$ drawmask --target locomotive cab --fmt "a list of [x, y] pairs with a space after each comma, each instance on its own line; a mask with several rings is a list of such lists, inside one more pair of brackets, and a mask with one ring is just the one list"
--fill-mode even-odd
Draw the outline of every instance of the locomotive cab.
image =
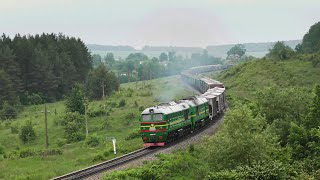
[[164, 146], [166, 140], [166, 136], [167, 122], [165, 119], [165, 115], [164, 114], [159, 107], [152, 107], [154, 108], [149, 108], [143, 111], [140, 117], [140, 124], [141, 126], [140, 133], [144, 143], [144, 146]]

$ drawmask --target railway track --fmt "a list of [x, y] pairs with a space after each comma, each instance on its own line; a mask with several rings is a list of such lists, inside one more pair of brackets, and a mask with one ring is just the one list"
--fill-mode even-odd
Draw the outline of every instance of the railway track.
[[107, 170], [125, 163], [140, 157], [148, 154], [155, 151], [155, 150], [159, 148], [143, 148], [132, 152], [116, 158], [97, 164], [83, 169], [66, 174], [65, 175], [53, 178], [52, 180], [65, 180], [82, 179], [87, 177], [101, 172]]
[[202, 132], [205, 129], [210, 127], [222, 119], [223, 115], [219, 117], [214, 121], [198, 130], [193, 133], [178, 139], [176, 141], [169, 143], [164, 147], [162, 147], [142, 148], [124, 155], [92, 166], [76, 171], [51, 179], [52, 180], [66, 180], [83, 179], [94, 175], [111, 169], [131, 161], [152, 153], [162, 149], [165, 149], [175, 145], [197, 134]]

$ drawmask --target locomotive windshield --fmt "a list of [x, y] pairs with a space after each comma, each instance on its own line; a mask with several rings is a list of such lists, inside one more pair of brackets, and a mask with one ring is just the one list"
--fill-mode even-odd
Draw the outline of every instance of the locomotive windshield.
[[162, 120], [162, 114], [154, 114], [153, 116], [153, 120], [158, 121], [158, 120]]
[[141, 120], [144, 121], [158, 121], [162, 120], [163, 116], [162, 114], [151, 114], [153, 115], [149, 114], [144, 114], [141, 116]]

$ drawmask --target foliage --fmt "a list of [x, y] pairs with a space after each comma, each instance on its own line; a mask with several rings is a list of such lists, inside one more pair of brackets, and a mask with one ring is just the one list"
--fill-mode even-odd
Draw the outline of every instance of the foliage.
[[141, 136], [139, 131], [135, 130], [131, 132], [125, 139], [125, 140], [129, 140], [137, 138], [140, 138]]
[[98, 117], [103, 115], [107, 115], [107, 112], [103, 109], [98, 109], [96, 110], [90, 109], [88, 113], [88, 116], [91, 117]]
[[66, 143], [66, 139], [59, 138], [56, 140], [56, 144], [59, 146], [57, 147], [61, 147], [65, 145]]
[[304, 35], [301, 45], [300, 49], [305, 53], [314, 53], [320, 51], [320, 22], [317, 22], [317, 23], [311, 26], [308, 32]]
[[99, 145], [100, 144], [100, 140], [99, 136], [96, 135], [98, 134], [91, 134], [93, 135], [89, 135], [86, 140], [86, 144], [91, 147], [95, 147]]
[[166, 53], [162, 52], [159, 57], [159, 60], [162, 61], [167, 61], [168, 59], [168, 55]]
[[0, 155], [5, 155], [5, 150], [4, 145], [3, 147], [0, 143]]
[[63, 122], [65, 133], [66, 138], [68, 143], [73, 142], [81, 141], [81, 140], [85, 139], [84, 128], [85, 130], [85, 120], [83, 115], [79, 114], [79, 112], [68, 112], [65, 117], [64, 121]]
[[103, 64], [99, 64], [96, 68], [89, 72], [88, 79], [86, 85], [86, 94], [87, 92], [89, 98], [94, 99], [99, 99], [103, 98], [103, 95], [109, 95], [114, 91], [118, 90], [119, 88], [119, 84], [115, 74], [107, 70], [106, 66]]
[[30, 142], [35, 140], [36, 136], [36, 134], [31, 121], [26, 121], [26, 123], [21, 127], [19, 136], [23, 143], [25, 143]]
[[85, 114], [84, 94], [79, 84], [75, 84], [75, 86], [73, 87], [71, 92], [68, 98], [67, 99], [66, 104], [66, 108], [68, 112], [79, 112], [81, 114]]
[[16, 108], [11, 105], [7, 102], [4, 102], [2, 109], [1, 111], [0, 109], [0, 118], [4, 120], [5, 119], [15, 119], [17, 116], [17, 112]]
[[289, 59], [293, 57], [295, 53], [291, 47], [285, 45], [284, 42], [277, 41], [271, 49], [269, 49], [269, 53], [265, 56], [267, 57], [274, 60], [285, 60]]
[[249, 179], [247, 180], [254, 179], [262, 179], [266, 180], [283, 179], [289, 179], [289, 176], [290, 170], [284, 166], [284, 164], [278, 161], [260, 161], [258, 162], [254, 162], [251, 166], [249, 165], [245, 165], [237, 168], [238, 176], [237, 180], [238, 179]]
[[10, 128], [11, 128], [11, 133], [14, 134], [18, 134], [19, 132], [19, 128], [17, 124], [12, 124]]
[[127, 104], [126, 103], [125, 99], [121, 99], [118, 105], [118, 107], [123, 107]]
[[101, 56], [98, 54], [93, 54], [92, 57], [92, 66], [95, 67], [99, 66], [102, 62], [101, 60], [102, 60]]
[[[236, 106], [239, 108], [234, 108], [230, 110], [225, 118], [225, 122], [223, 127], [223, 131], [217, 134], [209, 141], [210, 145], [208, 144], [210, 150], [206, 156], [210, 164], [218, 169], [223, 168], [234, 168], [239, 165], [248, 164], [250, 165], [255, 160], [262, 160], [270, 157], [269, 151], [275, 151], [276, 146], [272, 135], [263, 130], [263, 128], [265, 125], [265, 121], [262, 117], [258, 117], [254, 118], [251, 111], [248, 107], [241, 105], [243, 106]], [[216, 158], [209, 158], [214, 157]]]
[[27, 95], [28, 104], [31, 105], [35, 105], [42, 104], [44, 102], [40, 95], [39, 95], [35, 93], [30, 94], [32, 95]]
[[305, 122], [305, 126], [308, 128], [316, 128], [320, 126], [320, 120], [319, 122], [320, 116], [320, 85], [315, 86], [314, 95], [313, 99], [310, 104], [309, 113], [307, 118]]
[[240, 178], [240, 177], [237, 172], [233, 171], [221, 171], [217, 172], [210, 172], [205, 179], [206, 180], [222, 180], [220, 179], [227, 180], [236, 180]]
[[[13, 37], [12, 39], [4, 34], [0, 38], [0, 74], [4, 71], [6, 75], [4, 76], [0, 75], [0, 81], [0, 82], [4, 81], [4, 86], [0, 85], [0, 95], [1, 101], [7, 100], [11, 103], [14, 98], [24, 96], [24, 92], [34, 93], [40, 95], [44, 101], [48, 102], [62, 99], [65, 94], [69, 93], [74, 82], [83, 82], [86, 78], [88, 72], [92, 67], [90, 54], [84, 43], [79, 39], [72, 37], [68, 37], [62, 34], [46, 34], [44, 33], [40, 35], [26, 35], [22, 36], [18, 34]], [[8, 96], [4, 99], [1, 98], [3, 96]], [[3, 89], [8, 89], [5, 91], [1, 91]], [[17, 102], [15, 99], [15, 103], [18, 103], [19, 98]]]
[[239, 44], [236, 45], [230, 49], [227, 53], [228, 57], [233, 56], [238, 56], [240, 58], [245, 54], [246, 50], [244, 46], [245, 45]]
[[105, 64], [106, 64], [111, 67], [112, 67], [115, 62], [114, 56], [113, 53], [107, 53], [107, 54], [104, 58]]
[[97, 154], [97, 156], [96, 154], [92, 160], [92, 162], [95, 162], [104, 160], [104, 158], [102, 154]]

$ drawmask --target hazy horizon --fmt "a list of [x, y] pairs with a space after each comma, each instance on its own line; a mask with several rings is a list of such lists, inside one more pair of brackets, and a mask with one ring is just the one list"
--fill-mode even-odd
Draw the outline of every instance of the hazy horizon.
[[147, 46], [204, 47], [214, 45], [222, 45], [242, 43], [252, 43], [294, 40], [300, 40], [312, 25], [319, 21], [320, 13], [320, 2], [316, 0], [299, 1], [295, 0], [285, 0], [281, 1], [271, 0], [256, 1], [252, 0], [217, 0], [213, 1], [207, 0], [200, 1], [192, 0], [183, 1], [157, 0], [152, 1], [146, 0], [127, 1], [123, 0], [93, 0], [89, 1], [83, 0], [61, 0], [51, 1], [31, 0], [23, 1], [1, 0], [0, 12], [1, 18], [0, 32], [6, 34], [11, 37], [18, 33], [22, 35], [48, 33], [62, 33], [67, 35], [81, 38], [87, 44], [112, 45], [128, 45], [138, 49]]

